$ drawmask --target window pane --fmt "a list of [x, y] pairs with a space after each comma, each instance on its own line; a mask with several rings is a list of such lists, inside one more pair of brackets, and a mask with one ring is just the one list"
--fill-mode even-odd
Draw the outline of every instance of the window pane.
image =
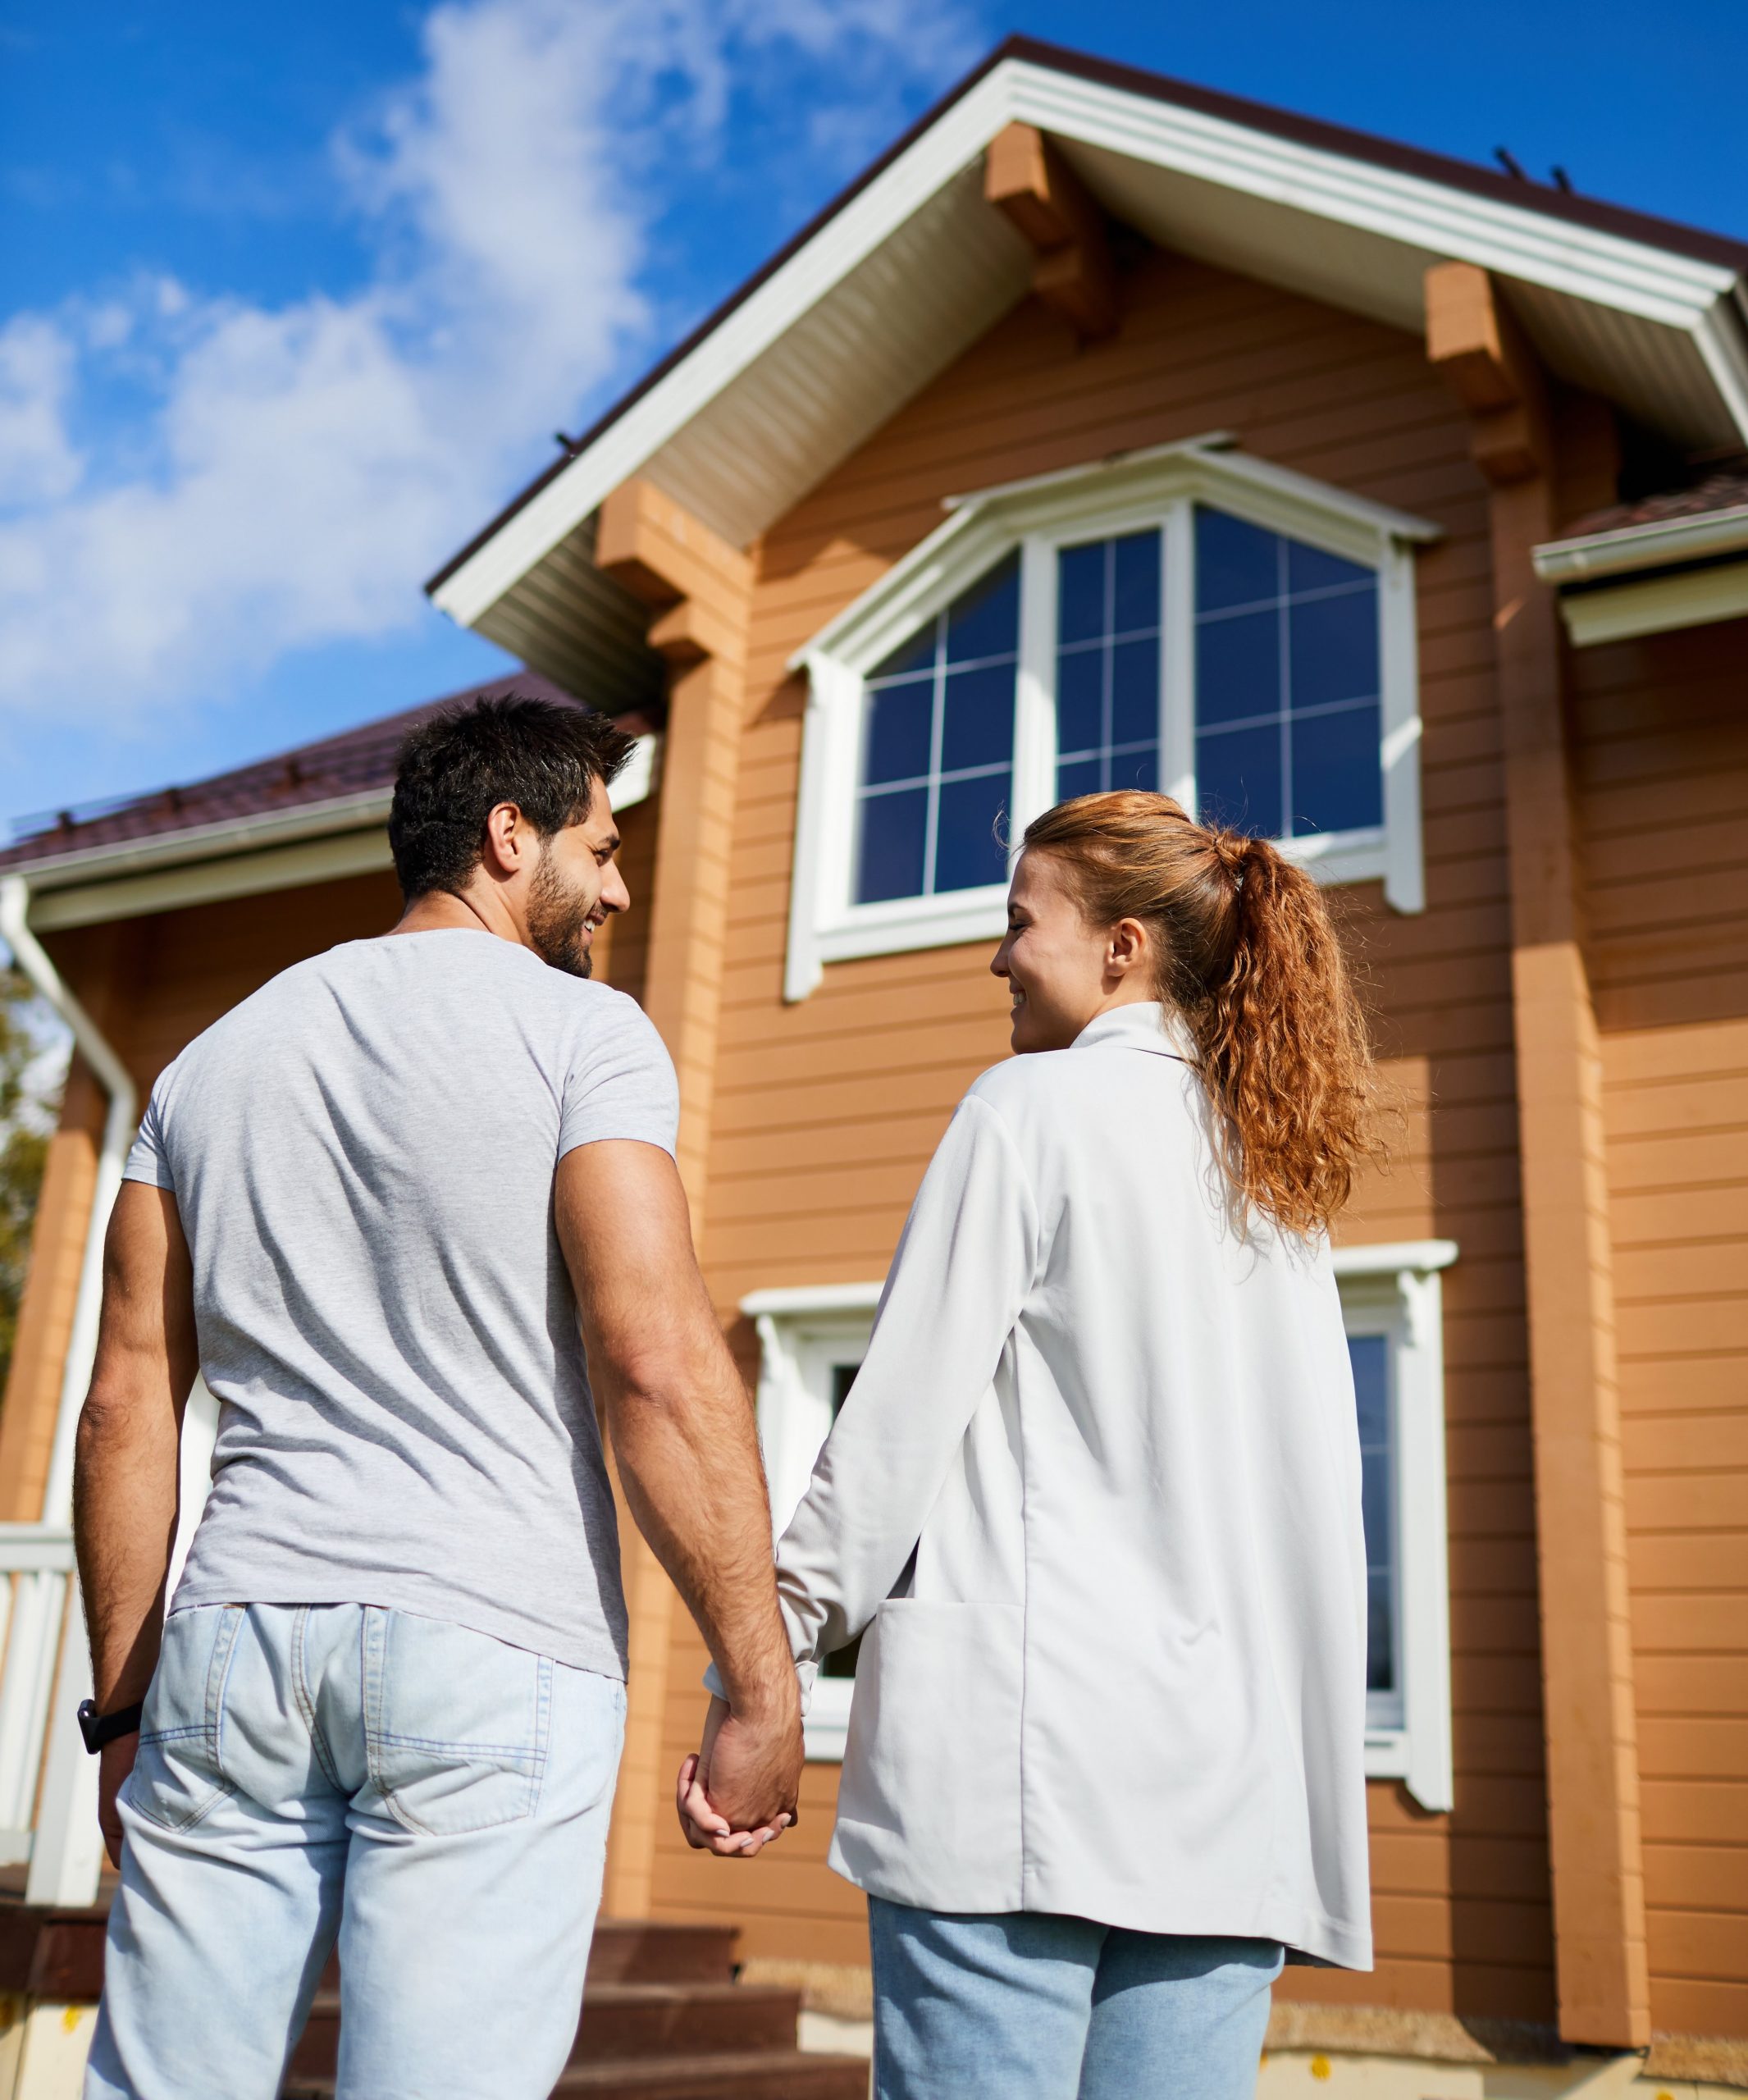
[[913, 674], [932, 668], [936, 659], [937, 622], [931, 620], [923, 629], [877, 667], [869, 681]]
[[1103, 632], [1107, 542], [1063, 549], [1058, 557], [1058, 593], [1057, 638], [1060, 645], [1093, 639]]
[[1291, 539], [1287, 543], [1288, 560], [1287, 582], [1289, 591], [1294, 593], [1365, 582], [1371, 578], [1373, 572], [1360, 565]]
[[996, 830], [1009, 800], [1011, 774], [1005, 769], [996, 774], [943, 783], [940, 789], [934, 887], [937, 893], [1006, 881], [1007, 870], [1006, 846]]
[[1057, 672], [1057, 748], [1064, 753], [1098, 750], [1102, 741], [1102, 685], [1105, 652], [1097, 647], [1059, 655]]
[[1019, 600], [1019, 556], [1013, 554], [953, 602], [947, 613], [946, 658], [955, 664], [1015, 651], [1017, 646]]
[[1393, 1575], [1385, 1569], [1368, 1573], [1367, 1684], [1367, 1691], [1390, 1692], [1395, 1689], [1394, 1646], [1394, 1585]]
[[1196, 604], [1198, 613], [1274, 599], [1279, 595], [1279, 537], [1221, 512], [1198, 505], [1196, 511]]
[[1113, 755], [1110, 761], [1111, 783], [1112, 789], [1136, 790], [1154, 793], [1159, 791], [1159, 771], [1157, 745]]
[[1112, 696], [1111, 740], [1115, 746], [1157, 738], [1159, 732], [1159, 644], [1157, 637], [1152, 636], [1116, 644], [1112, 651]]
[[1160, 623], [1161, 535], [1156, 530], [1121, 537], [1111, 543], [1114, 568], [1112, 632], [1120, 634], [1144, 629], [1157, 630]]
[[1381, 1335], [1349, 1336], [1349, 1349], [1355, 1385], [1360, 1440], [1362, 1449], [1384, 1448], [1390, 1436], [1387, 1338]]
[[929, 774], [934, 680], [932, 675], [900, 684], [874, 687], [868, 694], [863, 780], [867, 786], [923, 777]]
[[1291, 700], [1294, 710], [1340, 701], [1375, 696], [1380, 691], [1378, 613], [1375, 587], [1294, 605], [1289, 609]]
[[865, 903], [922, 894], [928, 802], [926, 787], [863, 797], [861, 802], [856, 898]]
[[1011, 663], [946, 673], [941, 766], [944, 773], [1011, 760], [1013, 746], [1015, 673]]
[[1280, 705], [1280, 615], [1273, 608], [1201, 623], [1197, 629], [1196, 705], [1198, 724], [1203, 727], [1279, 712]]
[[1382, 823], [1380, 705], [1373, 701], [1326, 714], [1294, 719], [1293, 728], [1293, 832], [1298, 835], [1375, 826]]
[[1059, 765], [1057, 771], [1057, 797], [1060, 802], [1102, 791], [1101, 762], [1097, 757]]
[[1265, 838], [1279, 837], [1281, 829], [1281, 732], [1272, 724], [1260, 728], [1198, 735], [1197, 741], [1198, 797], [1203, 820]]

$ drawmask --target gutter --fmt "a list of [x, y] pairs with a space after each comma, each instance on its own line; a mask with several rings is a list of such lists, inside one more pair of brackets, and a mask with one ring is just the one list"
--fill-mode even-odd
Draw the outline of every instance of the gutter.
[[1536, 573], [1542, 581], [1557, 587], [1648, 571], [1748, 551], [1748, 504], [1731, 508], [1545, 543], [1531, 550]]
[[70, 1027], [79, 1052], [109, 1095], [60, 1395], [43, 1513], [44, 1524], [63, 1526], [71, 1521], [75, 1438], [79, 1416], [94, 1362], [101, 1300], [103, 1251], [108, 1220], [120, 1188], [126, 1157], [135, 1130], [138, 1096], [132, 1080], [119, 1057], [64, 981], [27, 924], [31, 887], [24, 874], [0, 874], [0, 931], [25, 976]]

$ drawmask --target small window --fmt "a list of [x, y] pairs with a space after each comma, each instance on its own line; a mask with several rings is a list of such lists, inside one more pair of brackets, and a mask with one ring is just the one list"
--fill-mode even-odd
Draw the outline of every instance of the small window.
[[955, 600], [918, 635], [886, 660], [865, 680], [855, 901], [861, 904], [938, 895], [1003, 882], [1007, 870], [1001, 820], [1011, 806], [1020, 602], [1020, 563], [1013, 555]]
[[1195, 774], [1203, 818], [1271, 838], [1371, 829], [1383, 823], [1381, 656], [1377, 578], [1374, 570], [1208, 507], [1195, 506]]
[[1123, 788], [1157, 791], [1160, 778], [1162, 533], [1157, 529], [1061, 549], [1058, 555], [1056, 682], [1058, 800]]

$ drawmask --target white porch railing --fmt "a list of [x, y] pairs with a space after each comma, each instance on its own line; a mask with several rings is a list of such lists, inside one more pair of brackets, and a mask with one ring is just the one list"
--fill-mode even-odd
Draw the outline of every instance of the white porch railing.
[[89, 1692], [89, 1666], [82, 1614], [78, 1606], [71, 1530], [62, 1525], [0, 1523], [0, 1864], [28, 1864], [27, 1901], [73, 1906], [94, 1900], [101, 1866], [94, 1762], [86, 1757], [76, 1728], [76, 1704]]

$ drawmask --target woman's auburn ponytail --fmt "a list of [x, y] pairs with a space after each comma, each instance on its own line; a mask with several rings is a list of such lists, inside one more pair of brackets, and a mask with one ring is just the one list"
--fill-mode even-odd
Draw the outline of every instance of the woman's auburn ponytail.
[[1159, 949], [1157, 992], [1184, 1015], [1198, 1048], [1202, 1076], [1217, 1116], [1217, 1146], [1229, 1182], [1241, 1202], [1297, 1234], [1324, 1231], [1349, 1198], [1360, 1162], [1382, 1153], [1373, 1130], [1374, 1071], [1367, 1030], [1328, 907], [1316, 881], [1266, 841], [1195, 824], [1172, 798], [1135, 790], [1085, 797], [1057, 806], [1029, 826], [1024, 843], [1060, 861], [1089, 919], [1103, 925], [1131, 916], [1148, 925]]
[[1218, 840], [1223, 865], [1231, 865], [1236, 890], [1236, 933], [1227, 970], [1187, 1015], [1201, 1051], [1204, 1078], [1221, 1116], [1224, 1166], [1244, 1198], [1297, 1232], [1325, 1229], [1349, 1199], [1358, 1162], [1379, 1148], [1370, 1130], [1374, 1091], [1373, 1066], [1364, 1020], [1323, 893], [1312, 876], [1262, 839], [1230, 840]]

